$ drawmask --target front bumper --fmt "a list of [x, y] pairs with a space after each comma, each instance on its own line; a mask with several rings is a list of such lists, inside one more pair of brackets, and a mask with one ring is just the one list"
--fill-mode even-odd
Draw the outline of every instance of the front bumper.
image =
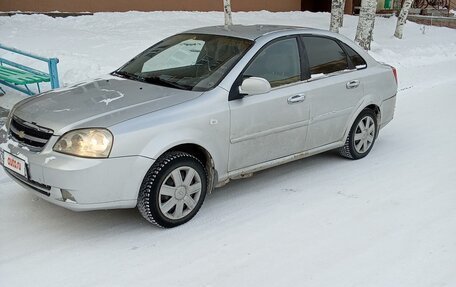
[[[27, 150], [15, 143], [10, 139], [7, 144], [2, 145], [4, 150], [24, 160], [27, 164], [28, 178], [22, 176], [5, 168], [5, 172], [15, 181], [28, 190], [47, 201], [66, 208], [77, 211], [122, 208], [132, 208], [136, 206], [138, 193], [144, 176], [155, 160], [140, 156], [134, 156], [100, 159], [93, 159], [81, 158], [62, 154], [46, 149], [38, 153]], [[48, 146], [54, 145], [49, 142]], [[1, 147], [0, 151], [3, 155]]]

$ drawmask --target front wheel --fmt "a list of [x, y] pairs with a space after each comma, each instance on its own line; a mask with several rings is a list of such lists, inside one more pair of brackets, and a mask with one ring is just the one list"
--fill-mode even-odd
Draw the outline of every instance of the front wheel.
[[185, 223], [194, 217], [202, 205], [207, 192], [207, 173], [203, 164], [195, 157], [189, 154], [181, 152], [171, 152], [163, 155], [155, 162], [146, 175], [141, 186], [138, 198], [138, 208], [142, 216], [151, 223], [160, 227], [171, 228]]
[[360, 159], [368, 155], [372, 148], [375, 142], [377, 134], [378, 127], [377, 122], [377, 117], [375, 113], [370, 109], [364, 109], [359, 115], [354, 122], [347, 138], [344, 146], [339, 149], [339, 153], [344, 157], [355, 160]]

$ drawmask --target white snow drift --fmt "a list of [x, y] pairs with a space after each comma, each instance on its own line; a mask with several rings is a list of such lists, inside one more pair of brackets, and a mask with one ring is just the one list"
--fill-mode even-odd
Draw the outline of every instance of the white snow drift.
[[[75, 213], [41, 201], [11, 181], [0, 170], [0, 286], [215, 286], [370, 286], [419, 286], [456, 286], [456, 163], [456, 112], [456, 30], [432, 27], [423, 28], [411, 22], [407, 23], [402, 41], [393, 37], [396, 19], [377, 18], [372, 53], [373, 57], [398, 67], [400, 88], [395, 120], [383, 130], [370, 155], [359, 161], [346, 160], [330, 152], [259, 173], [248, 179], [236, 181], [208, 196], [199, 214], [189, 223], [173, 230], [161, 230], [151, 226], [134, 210], [124, 210]], [[164, 37], [190, 28], [223, 23], [223, 13], [162, 12], [146, 13], [133, 12], [129, 13], [100, 13], [93, 16], [54, 18], [39, 15], [0, 17], [0, 38], [2, 43], [39, 54], [60, 57], [59, 69], [63, 85], [110, 72], [141, 51]], [[329, 13], [233, 13], [234, 23], [250, 24], [257, 23], [298, 25], [328, 29]], [[346, 16], [341, 33], [353, 39], [358, 18]], [[0, 99], [0, 106], [7, 106], [16, 100], [14, 92]], [[11, 55], [1, 54], [16, 60], [22, 60]]]

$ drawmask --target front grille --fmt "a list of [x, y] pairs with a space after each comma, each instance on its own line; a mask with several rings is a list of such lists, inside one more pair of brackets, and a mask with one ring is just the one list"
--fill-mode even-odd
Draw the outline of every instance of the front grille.
[[17, 141], [28, 146], [33, 148], [35, 150], [41, 150], [47, 143], [53, 134], [53, 130], [48, 129], [37, 125], [36, 124], [27, 122], [13, 115], [10, 126], [10, 132], [13, 138]]

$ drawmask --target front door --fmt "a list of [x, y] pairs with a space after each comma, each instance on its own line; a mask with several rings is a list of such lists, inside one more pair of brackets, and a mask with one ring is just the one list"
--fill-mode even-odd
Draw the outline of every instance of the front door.
[[260, 77], [269, 81], [272, 88], [269, 93], [248, 96], [229, 102], [231, 117], [229, 172], [293, 154], [304, 150], [309, 120], [310, 107], [306, 93], [306, 85], [302, 80], [300, 54], [297, 40], [294, 36], [282, 39], [276, 40], [266, 45], [254, 58], [243, 73], [242, 78], [255, 77]]

